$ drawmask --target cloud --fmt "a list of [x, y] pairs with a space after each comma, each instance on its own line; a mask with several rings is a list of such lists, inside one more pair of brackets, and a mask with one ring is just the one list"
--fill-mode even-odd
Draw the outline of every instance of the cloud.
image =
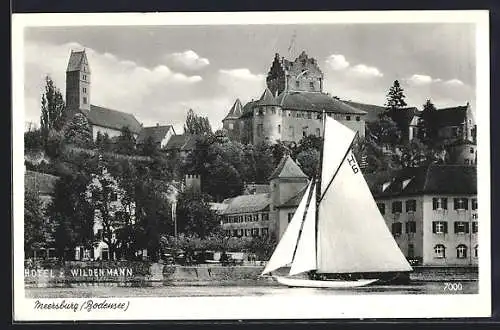
[[382, 77], [383, 75], [379, 70], [378, 68], [365, 65], [366, 64], [358, 64], [353, 67], [352, 67], [350, 71], [355, 74], [362, 77]]
[[328, 56], [325, 62], [328, 66], [330, 68], [336, 71], [346, 69], [350, 65], [348, 61], [346, 59], [344, 55], [338, 54], [333, 54], [329, 56]]
[[265, 77], [265, 75], [261, 74], [253, 74], [249, 69], [245, 68], [238, 68], [236, 69], [223, 69], [219, 70], [219, 73], [224, 76], [235, 79], [239, 79], [245, 81], [263, 81]]
[[200, 57], [197, 53], [192, 50], [185, 50], [187, 51], [173, 53], [166, 56], [167, 60], [172, 62], [174, 64], [190, 70], [198, 70], [209, 65], [210, 63], [208, 59]]
[[413, 74], [409, 79], [408, 77], [407, 82], [412, 85], [425, 85], [430, 84], [435, 81], [431, 76], [427, 75], [418, 74]]
[[451, 79], [444, 82], [444, 83], [449, 86], [463, 86], [464, 84], [461, 80], [457, 79]]
[[239, 98], [243, 102], [245, 102], [259, 97], [266, 87], [266, 75], [258, 73], [252, 73], [248, 68], [238, 68], [236, 69], [220, 69], [218, 73], [218, 82], [224, 89], [224, 95], [228, 95], [234, 99]]

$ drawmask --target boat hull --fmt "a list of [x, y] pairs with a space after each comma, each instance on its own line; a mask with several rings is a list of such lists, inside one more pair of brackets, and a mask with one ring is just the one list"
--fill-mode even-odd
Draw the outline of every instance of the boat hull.
[[337, 289], [346, 288], [351, 288], [365, 286], [369, 284], [373, 283], [377, 281], [377, 279], [360, 279], [347, 281], [345, 280], [319, 280], [301, 279], [293, 278], [278, 276], [273, 276], [280, 284], [285, 285], [291, 287], [297, 287], [320, 288], [339, 288]]

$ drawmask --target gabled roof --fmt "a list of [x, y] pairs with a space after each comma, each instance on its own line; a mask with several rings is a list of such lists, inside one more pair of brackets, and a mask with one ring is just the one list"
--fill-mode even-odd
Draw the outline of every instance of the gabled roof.
[[132, 133], [139, 134], [142, 129], [141, 124], [137, 120], [134, 115], [127, 113], [107, 108], [94, 105], [90, 105], [90, 111], [81, 111], [86, 117], [89, 122], [94, 125], [113, 129], [120, 130], [124, 127], [128, 127]]
[[307, 178], [307, 177], [300, 168], [293, 160], [290, 155], [287, 155], [282, 158], [280, 162], [269, 178], [271, 180], [277, 178]]
[[345, 103], [353, 107], [366, 112], [366, 114], [364, 118], [366, 122], [371, 122], [378, 121], [379, 119], [379, 115], [387, 110], [387, 108], [383, 106], [362, 103], [350, 101], [342, 101]]
[[458, 126], [464, 123], [466, 119], [468, 106], [461, 106], [453, 107], [438, 109], [432, 113], [431, 119], [438, 127], [453, 126]]
[[[67, 69], [66, 71], [69, 72], [76, 71], [80, 71], [82, 68], [83, 63], [87, 62], [85, 50], [81, 51], [72, 51], [69, 59]], [[87, 65], [87, 71], [90, 72], [90, 69]]]
[[[384, 112], [389, 111], [387, 107], [377, 105], [360, 103], [351, 101], [344, 101], [344, 103], [356, 108], [362, 110], [366, 112], [366, 116], [364, 117], [366, 122], [375, 122], [379, 120], [379, 116]], [[396, 111], [391, 111], [388, 113], [391, 117], [398, 125], [407, 126], [411, 121], [415, 115], [420, 115], [420, 111], [415, 107], [407, 107], [405, 108], [399, 109]]]
[[247, 117], [253, 115], [253, 107], [258, 104], [259, 101], [257, 100], [252, 100], [245, 104], [245, 105], [242, 110], [242, 117]]
[[241, 101], [237, 98], [226, 117], [222, 120], [231, 119], [237, 119], [243, 114], [242, 107]]
[[470, 195], [477, 193], [477, 170], [476, 166], [468, 165], [433, 165], [435, 164], [416, 168], [408, 168], [398, 171], [387, 181], [388, 185], [383, 189], [383, 183], [378, 182], [375, 184], [371, 183], [372, 194], [376, 197], [389, 197], [415, 195], [432, 194]]
[[227, 199], [223, 202], [228, 205], [221, 213], [224, 214], [250, 213], [255, 212], [266, 210], [269, 208], [270, 202], [270, 193], [263, 193], [261, 194], [246, 195], [242, 195], [232, 198]]
[[282, 204], [277, 206], [277, 208], [290, 208], [297, 207], [302, 199], [307, 189], [307, 185], [308, 187], [307, 183], [298, 193]]
[[185, 151], [194, 150], [196, 146], [197, 139], [196, 135], [187, 134], [184, 134], [180, 135], [175, 135], [171, 136], [165, 147], [166, 150], [174, 150]]
[[269, 89], [270, 88], [266, 88], [258, 102], [258, 105], [278, 105], [277, 101], [276, 101], [271, 92]]
[[175, 134], [175, 132], [172, 125], [165, 125], [163, 126], [159, 126], [145, 127], [141, 130], [139, 135], [137, 139], [137, 143], [144, 143], [148, 138], [152, 138], [153, 143], [161, 143], [161, 142], [165, 137], [170, 130], [172, 130], [173, 134]]
[[334, 98], [327, 94], [319, 92], [295, 91], [283, 91], [275, 100], [285, 109], [305, 111], [311, 111], [322, 112], [323, 110], [329, 113], [356, 114], [364, 116], [365, 112]]
[[44, 173], [26, 170], [24, 177], [24, 184], [25, 190], [30, 190], [37, 191], [41, 195], [52, 195], [54, 192], [55, 185], [59, 177], [52, 175]]

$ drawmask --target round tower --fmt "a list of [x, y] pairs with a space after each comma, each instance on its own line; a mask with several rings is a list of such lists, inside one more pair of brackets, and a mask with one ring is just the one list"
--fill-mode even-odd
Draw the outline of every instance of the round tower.
[[275, 143], [283, 138], [281, 137], [282, 131], [282, 109], [276, 101], [269, 89], [267, 87], [259, 100], [253, 108], [253, 144], [257, 144], [267, 140], [271, 143]]

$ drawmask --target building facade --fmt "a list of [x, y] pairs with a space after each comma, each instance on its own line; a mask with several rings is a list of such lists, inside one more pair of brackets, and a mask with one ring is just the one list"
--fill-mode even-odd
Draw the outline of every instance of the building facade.
[[372, 185], [372, 191], [377, 202], [378, 207], [401, 250], [408, 259], [413, 259], [419, 264], [427, 266], [475, 266], [478, 262], [478, 212], [476, 170], [476, 166], [454, 165], [431, 165], [426, 167], [405, 169], [384, 180]]
[[238, 98], [223, 120], [223, 128], [230, 138], [246, 144], [256, 144], [266, 141], [273, 143], [280, 141], [296, 143], [306, 136], [311, 135], [321, 136], [323, 132], [322, 116], [324, 112], [359, 133], [362, 138], [365, 133], [364, 111], [349, 105], [323, 92], [323, 74], [314, 58], [311, 58], [303, 51], [294, 61], [287, 60], [276, 54], [267, 77], [267, 87], [259, 99], [248, 102], [244, 107]]

